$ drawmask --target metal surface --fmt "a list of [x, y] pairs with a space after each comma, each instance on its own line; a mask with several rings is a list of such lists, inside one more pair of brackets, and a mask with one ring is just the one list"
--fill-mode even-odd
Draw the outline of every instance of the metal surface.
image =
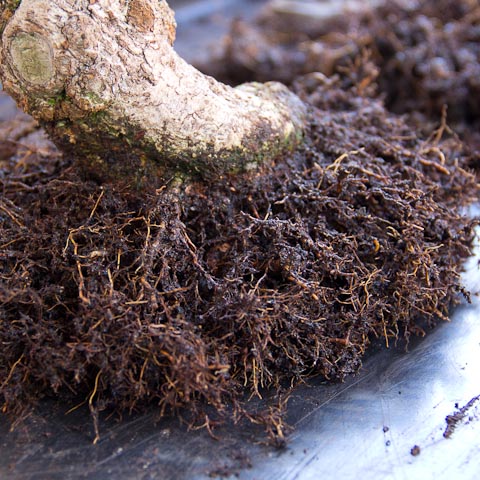
[[[207, 479], [210, 475], [237, 474], [240, 479], [285, 480], [381, 478], [386, 479], [475, 479], [480, 471], [480, 401], [473, 404], [450, 438], [444, 438], [445, 418], [480, 394], [480, 301], [474, 297], [474, 305], [458, 307], [452, 314], [451, 322], [440, 325], [425, 338], [413, 340], [407, 353], [402, 347], [379, 350], [369, 356], [361, 372], [342, 384], [326, 384], [314, 383], [296, 390], [290, 401], [288, 422], [295, 428], [285, 449], [279, 450], [256, 443], [262, 431], [252, 427], [225, 427], [216, 431], [219, 440], [212, 439], [206, 430], [188, 431], [174, 419], [155, 424], [153, 412], [117, 420], [104, 420], [101, 425], [102, 438], [97, 445], [92, 445], [93, 430], [88, 410], [82, 409], [65, 416], [66, 406], [43, 401], [38, 411], [11, 433], [5, 418], [0, 418], [0, 480], [73, 480], [85, 478], [103, 480], [157, 479], [166, 480]], [[478, 255], [470, 263], [465, 278], [472, 292], [480, 289]], [[3, 110], [6, 118], [13, 112], [11, 104]], [[421, 452], [414, 457], [410, 450], [417, 444]], [[191, 39], [180, 40], [186, 50]], [[190, 59], [196, 55], [190, 50]]]

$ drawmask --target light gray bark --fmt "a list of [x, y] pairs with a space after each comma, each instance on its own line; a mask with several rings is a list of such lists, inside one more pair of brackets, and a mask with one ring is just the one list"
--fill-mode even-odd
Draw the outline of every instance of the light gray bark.
[[276, 83], [259, 84], [253, 83], [231, 88], [199, 72], [180, 58], [172, 48], [176, 27], [172, 11], [164, 0], [22, 0], [18, 7], [10, 0], [0, 8], [1, 19], [4, 23], [0, 49], [0, 74], [4, 89], [13, 96], [19, 105], [44, 125], [60, 148], [84, 157], [95, 168], [114, 171], [120, 175], [133, 173], [118, 162], [126, 162], [143, 170], [142, 175], [162, 175], [166, 171], [177, 169], [206, 176], [254, 168], [264, 156], [277, 154], [300, 140], [305, 126], [306, 108], [300, 100], [283, 85]]

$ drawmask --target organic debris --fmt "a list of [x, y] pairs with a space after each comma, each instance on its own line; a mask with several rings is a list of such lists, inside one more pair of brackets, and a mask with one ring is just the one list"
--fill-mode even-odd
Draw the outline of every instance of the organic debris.
[[[1, 158], [0, 243], [0, 393], [4, 413], [18, 419], [44, 395], [61, 396], [74, 407], [79, 397], [88, 405], [96, 422], [102, 408], [132, 411], [152, 402], [158, 404], [159, 413], [176, 412], [211, 429], [221, 418], [246, 419], [263, 424], [273, 439], [284, 440], [285, 389], [314, 374], [335, 381], [357, 371], [371, 339], [382, 338], [387, 346], [412, 334], [423, 335], [425, 326], [447, 318], [451, 306], [459, 301], [461, 264], [471, 253], [472, 221], [460, 214], [458, 208], [478, 197], [477, 177], [464, 166], [472, 164], [473, 155], [443, 123], [428, 139], [420, 140], [402, 119], [386, 112], [381, 102], [359, 96], [355, 88], [345, 90], [321, 75], [310, 75], [294, 83], [298, 93], [312, 105], [311, 124], [303, 149], [287, 158], [268, 159], [262, 171], [183, 185], [169, 180], [154, 195], [134, 192], [83, 178], [72, 159], [63, 159], [26, 115], [0, 124], [0, 141], [9, 148]], [[262, 411], [251, 410], [248, 395], [261, 397], [267, 389], [278, 391], [277, 401], [267, 403]]]
[[457, 403], [455, 406], [456, 410], [453, 414], [447, 415], [445, 419], [446, 427], [443, 434], [444, 438], [450, 438], [453, 434], [458, 424], [462, 422], [469, 412], [475, 405], [480, 399], [480, 395], [472, 398], [467, 404], [460, 408], [459, 408]]

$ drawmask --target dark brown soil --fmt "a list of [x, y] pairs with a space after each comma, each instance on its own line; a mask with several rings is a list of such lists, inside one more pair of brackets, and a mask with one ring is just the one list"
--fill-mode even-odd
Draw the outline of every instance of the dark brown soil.
[[[292, 82], [293, 88], [312, 106], [310, 128], [303, 147], [287, 158], [269, 158], [261, 172], [181, 185], [169, 180], [154, 193], [142, 194], [86, 178], [72, 159], [62, 158], [27, 116], [0, 123], [0, 345], [0, 397], [4, 412], [18, 419], [43, 396], [59, 395], [74, 407], [81, 401], [88, 405], [96, 422], [101, 409], [132, 410], [155, 402], [161, 414], [174, 411], [211, 429], [219, 418], [245, 419], [264, 424], [271, 437], [282, 441], [285, 428], [283, 421], [289, 388], [308, 376], [337, 380], [357, 371], [372, 340], [381, 338], [387, 346], [399, 339], [424, 334], [426, 328], [445, 318], [464, 292], [459, 276], [462, 263], [470, 254], [474, 223], [458, 210], [478, 198], [478, 178], [470, 167], [478, 165], [479, 154], [461, 142], [442, 119], [428, 138], [421, 135], [398, 116], [387, 112], [381, 101], [362, 95], [363, 77], [354, 81], [312, 74]], [[260, 396], [267, 390], [278, 394], [262, 411], [252, 409], [247, 397]]]
[[[225, 41], [223, 52], [216, 61], [201, 68], [229, 83], [257, 80], [261, 81], [278, 80], [290, 85], [300, 75], [319, 71], [328, 76], [337, 75], [358, 84], [362, 95], [382, 95], [388, 108], [397, 113], [420, 113], [437, 121], [440, 117], [443, 109], [447, 107], [449, 123], [457, 123], [468, 139], [479, 147], [480, 98], [480, 6], [477, 0], [420, 0], [415, 3], [398, 0], [387, 2], [381, 7], [329, 19], [317, 19], [313, 16], [296, 16], [289, 13], [267, 12], [252, 25], [238, 21], [233, 24], [231, 34]], [[401, 7], [406, 3], [410, 3], [410, 8]]]

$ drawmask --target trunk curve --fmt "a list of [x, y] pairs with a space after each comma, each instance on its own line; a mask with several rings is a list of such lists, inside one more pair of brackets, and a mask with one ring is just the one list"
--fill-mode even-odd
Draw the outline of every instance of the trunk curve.
[[102, 176], [129, 178], [137, 184], [154, 177], [164, 178], [167, 172], [180, 171], [205, 177], [255, 168], [265, 156], [272, 156], [295, 145], [301, 139], [306, 121], [306, 108], [300, 99], [279, 83], [251, 83], [232, 88], [220, 83], [196, 70], [177, 55], [173, 48], [176, 27], [172, 11], [164, 0], [21, 0], [4, 2], [0, 8], [2, 37], [0, 52], [0, 74], [4, 88], [24, 110], [41, 122], [61, 149], [84, 159], [84, 163]]

